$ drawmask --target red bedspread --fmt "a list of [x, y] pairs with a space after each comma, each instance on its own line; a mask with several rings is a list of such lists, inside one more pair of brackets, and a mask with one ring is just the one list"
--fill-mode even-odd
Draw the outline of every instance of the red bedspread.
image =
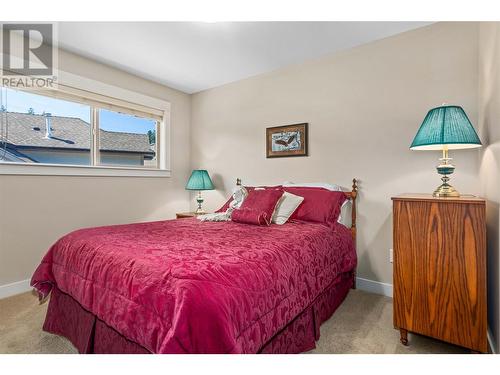
[[35, 272], [30, 283], [45, 297], [54, 285], [74, 298], [85, 308], [129, 339], [156, 353], [255, 353], [282, 328], [301, 312], [342, 273], [354, 269], [357, 261], [349, 229], [339, 224], [332, 229], [319, 224], [297, 222], [264, 227], [226, 222], [201, 222], [195, 219], [176, 220], [84, 229], [73, 232], [63, 237], [52, 246]]

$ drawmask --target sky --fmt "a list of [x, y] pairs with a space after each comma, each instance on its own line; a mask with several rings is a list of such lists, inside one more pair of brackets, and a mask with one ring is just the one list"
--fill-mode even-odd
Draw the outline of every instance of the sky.
[[[28, 113], [29, 108], [34, 108], [35, 114], [50, 113], [54, 116], [61, 116], [79, 118], [90, 124], [90, 107], [82, 104], [52, 98], [16, 90], [5, 88], [1, 88], [1, 104], [10, 112]], [[145, 134], [150, 130], [155, 130], [155, 121], [151, 120], [101, 109], [99, 117], [100, 128], [104, 130], [122, 132]]]

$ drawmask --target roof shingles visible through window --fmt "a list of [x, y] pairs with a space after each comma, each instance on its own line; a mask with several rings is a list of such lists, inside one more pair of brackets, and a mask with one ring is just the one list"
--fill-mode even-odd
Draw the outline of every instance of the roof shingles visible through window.
[[[51, 119], [52, 138], [45, 138], [46, 130], [46, 117], [42, 115], [34, 115], [11, 112], [1, 114], [3, 123], [8, 125], [6, 135], [7, 143], [20, 147], [33, 147], [79, 149], [84, 149], [88, 150], [90, 147], [90, 124], [78, 118], [52, 116]], [[102, 151], [115, 151], [128, 152], [151, 153], [153, 152], [149, 143], [149, 139], [147, 134], [142, 134], [118, 132], [113, 132], [100, 130], [99, 144]]]

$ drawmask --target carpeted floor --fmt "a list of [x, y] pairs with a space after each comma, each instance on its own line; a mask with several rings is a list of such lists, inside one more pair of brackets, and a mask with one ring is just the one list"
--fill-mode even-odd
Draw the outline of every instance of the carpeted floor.
[[[360, 353], [364, 354], [377, 353], [468, 353], [465, 349], [450, 345], [428, 338], [416, 335], [409, 335], [410, 346], [406, 347], [399, 344], [399, 332], [392, 327], [392, 298], [367, 293], [359, 290], [352, 290], [344, 302], [330, 319], [321, 326], [321, 337], [317, 344], [317, 348], [309, 353]], [[20, 295], [0, 300], [0, 353], [76, 353], [75, 349], [67, 339], [43, 332], [41, 328], [47, 307], [47, 303], [39, 305], [36, 296], [30, 293], [25, 293]]]

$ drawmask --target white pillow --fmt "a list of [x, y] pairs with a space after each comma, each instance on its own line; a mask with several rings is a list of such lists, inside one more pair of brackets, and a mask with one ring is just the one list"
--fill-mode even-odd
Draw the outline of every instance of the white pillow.
[[338, 219], [337, 222], [347, 227], [347, 228], [351, 228], [352, 224], [352, 202], [349, 198], [342, 204], [341, 209], [341, 211]]
[[299, 196], [286, 192], [284, 192], [282, 196], [278, 202], [273, 213], [272, 218], [272, 222], [281, 225], [286, 223], [290, 217], [303, 201], [304, 197]]
[[342, 187], [338, 185], [334, 184], [324, 183], [300, 183], [286, 182], [281, 186], [286, 187], [314, 187], [323, 188], [332, 191], [343, 191]]

